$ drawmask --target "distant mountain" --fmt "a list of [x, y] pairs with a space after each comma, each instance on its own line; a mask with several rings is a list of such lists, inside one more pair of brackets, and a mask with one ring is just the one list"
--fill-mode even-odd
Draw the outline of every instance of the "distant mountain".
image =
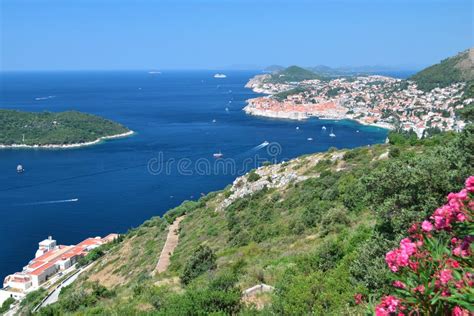
[[433, 88], [440, 87], [445, 87], [457, 82], [472, 82], [474, 79], [474, 48], [471, 48], [452, 57], [443, 60], [439, 63], [431, 66], [417, 73], [408, 79], [415, 81], [420, 89], [426, 91], [432, 90]]
[[271, 65], [269, 66], [265, 68], [264, 67], [264, 71], [273, 73], [282, 71], [286, 68], [284, 66], [278, 65]]
[[405, 69], [400, 69], [399, 67], [379, 66], [351, 66], [335, 67], [335, 68], [323, 65], [320, 65], [312, 67], [305, 68], [321, 76], [326, 77], [343, 77], [347, 76], [368, 75], [386, 75], [393, 76], [393, 74], [398, 74], [397, 77], [406, 77], [405, 73], [409, 74], [413, 73], [413, 70]]

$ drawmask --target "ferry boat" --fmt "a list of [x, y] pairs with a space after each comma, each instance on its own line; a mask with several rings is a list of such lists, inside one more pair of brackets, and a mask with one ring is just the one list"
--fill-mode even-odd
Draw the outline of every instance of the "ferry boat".
[[20, 164], [18, 165], [16, 171], [17, 169], [17, 173], [23, 173], [24, 171], [24, 169], [22, 165]]
[[222, 158], [223, 156], [223, 154], [219, 151], [218, 153], [214, 153], [213, 156], [214, 158], [219, 159], [217, 158]]
[[220, 73], [216, 73], [214, 76], [214, 78], [221, 79], [221, 78], [225, 78], [228, 77], [224, 74]]

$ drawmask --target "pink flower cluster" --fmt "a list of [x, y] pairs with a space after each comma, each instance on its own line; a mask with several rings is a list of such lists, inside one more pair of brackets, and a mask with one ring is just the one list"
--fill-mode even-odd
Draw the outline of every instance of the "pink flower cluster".
[[453, 255], [459, 257], [469, 257], [471, 254], [470, 248], [470, 244], [474, 241], [474, 236], [466, 236], [465, 238], [461, 239], [453, 237], [451, 240], [451, 243], [454, 249], [452, 251]]
[[[465, 189], [464, 189], [457, 193], [450, 193], [448, 196], [448, 203], [436, 210], [430, 218], [434, 221], [434, 227], [438, 230], [450, 230], [452, 227], [452, 223], [459, 222], [463, 222], [469, 219], [470, 214], [474, 209], [474, 204], [472, 201], [468, 201], [467, 206], [466, 203], [469, 198], [469, 193], [474, 193], [474, 176], [470, 176], [465, 183]], [[429, 231], [431, 222], [425, 221], [423, 230]]]
[[[465, 183], [465, 188], [457, 193], [450, 193], [447, 198], [448, 203], [437, 209], [430, 218], [420, 223], [413, 224], [408, 231], [410, 236], [401, 240], [399, 247], [388, 252], [385, 257], [385, 261], [392, 272], [397, 272], [397, 280], [391, 284], [400, 290], [401, 297], [408, 297], [412, 300], [403, 300], [393, 296], [384, 296], [375, 310], [377, 316], [390, 315], [402, 315], [406, 312], [423, 312], [423, 307], [437, 303], [431, 300], [437, 292], [451, 304], [441, 307], [447, 312], [457, 316], [471, 315], [468, 311], [458, 306], [458, 298], [455, 294], [466, 293], [466, 289], [474, 287], [474, 273], [466, 271], [466, 267], [472, 267], [472, 249], [471, 245], [474, 241], [474, 237], [468, 233], [472, 228], [472, 224], [474, 217], [474, 176], [470, 176]], [[434, 288], [427, 282], [427, 277], [434, 281]], [[441, 243], [432, 242], [440, 237]]]
[[400, 300], [393, 296], [386, 296], [382, 298], [381, 302], [376, 308], [375, 312], [376, 316], [389, 316], [394, 314], [397, 315], [404, 315], [402, 311], [406, 308], [402, 305]]
[[411, 255], [415, 254], [417, 248], [416, 244], [409, 239], [410, 238], [406, 238], [400, 241], [400, 247], [391, 251], [386, 254], [385, 260], [389, 267], [392, 272], [396, 272], [399, 271], [400, 267], [404, 267], [409, 266], [413, 268], [415, 267], [413, 262], [409, 260]]

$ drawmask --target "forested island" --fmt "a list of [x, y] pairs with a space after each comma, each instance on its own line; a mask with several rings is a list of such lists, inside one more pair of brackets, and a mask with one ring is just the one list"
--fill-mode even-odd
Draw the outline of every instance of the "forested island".
[[0, 109], [0, 148], [69, 148], [78, 147], [95, 144], [103, 140], [131, 135], [134, 132], [120, 124], [98, 116], [74, 111], [69, 111], [56, 113], [50, 112], [27, 112], [12, 110]]

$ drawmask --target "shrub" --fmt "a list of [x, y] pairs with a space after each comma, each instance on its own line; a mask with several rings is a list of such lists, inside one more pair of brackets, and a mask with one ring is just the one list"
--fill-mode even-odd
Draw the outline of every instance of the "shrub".
[[10, 309], [10, 307], [15, 301], [16, 300], [11, 297], [8, 297], [3, 303], [0, 308], [0, 314], [2, 314], [6, 312]]
[[194, 279], [198, 276], [205, 272], [216, 268], [216, 256], [211, 248], [205, 245], [200, 245], [194, 252], [188, 261], [183, 272], [181, 276], [181, 281], [186, 285], [190, 283]]
[[254, 182], [258, 181], [261, 177], [254, 171], [256, 170], [254, 170], [250, 172], [247, 179], [248, 179], [249, 182]]

